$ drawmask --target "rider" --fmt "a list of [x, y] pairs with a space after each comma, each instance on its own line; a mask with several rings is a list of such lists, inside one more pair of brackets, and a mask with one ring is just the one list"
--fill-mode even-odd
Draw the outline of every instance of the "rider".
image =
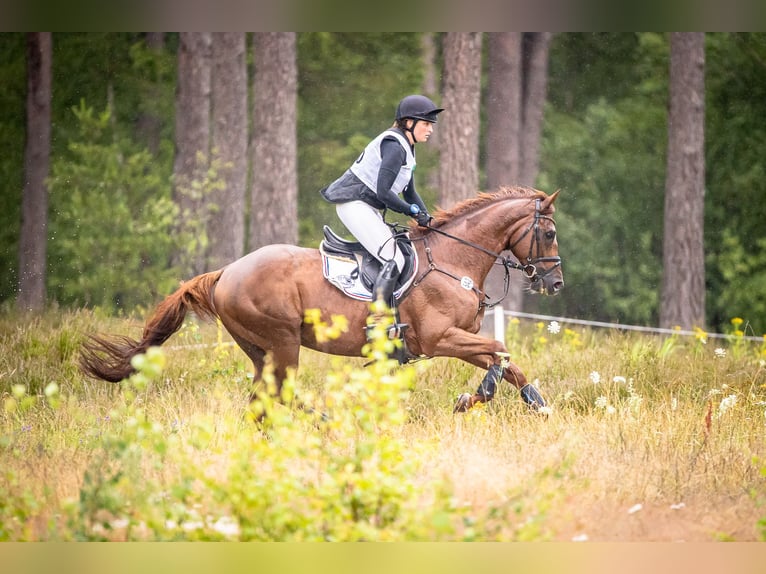
[[396, 245], [391, 228], [384, 221], [383, 212], [388, 209], [411, 216], [423, 227], [432, 219], [416, 189], [413, 175], [415, 167], [415, 144], [427, 141], [431, 135], [439, 113], [444, 110], [424, 95], [410, 95], [403, 98], [397, 106], [394, 124], [371, 141], [344, 174], [320, 192], [327, 201], [335, 204], [338, 217], [351, 234], [383, 265], [374, 285], [373, 295], [394, 308], [393, 292], [404, 263], [404, 257]]

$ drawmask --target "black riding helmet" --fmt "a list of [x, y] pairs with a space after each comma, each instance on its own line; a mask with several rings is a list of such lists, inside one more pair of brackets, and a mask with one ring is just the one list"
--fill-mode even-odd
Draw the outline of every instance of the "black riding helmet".
[[427, 97], [422, 95], [410, 95], [403, 98], [399, 103], [396, 112], [396, 121], [409, 118], [426, 121], [432, 123], [436, 123], [438, 114], [443, 111], [443, 108], [438, 108], [434, 102]]

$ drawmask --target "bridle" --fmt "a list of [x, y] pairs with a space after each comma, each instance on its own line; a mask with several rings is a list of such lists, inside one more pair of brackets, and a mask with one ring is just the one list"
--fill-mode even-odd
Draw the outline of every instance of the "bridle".
[[[493, 257], [503, 266], [505, 271], [503, 296], [495, 302], [489, 303], [483, 300], [479, 304], [479, 308], [492, 308], [504, 300], [508, 294], [510, 282], [510, 269], [520, 269], [530, 281], [535, 282], [542, 279], [561, 265], [561, 258], [557, 256], [541, 256], [540, 221], [544, 219], [550, 221], [555, 225], [553, 218], [540, 212], [541, 199], [537, 198], [535, 202], [535, 210], [532, 222], [528, 226], [514, 242], [507, 247], [508, 251], [512, 249], [531, 233], [531, 238], [529, 252], [524, 263], [485, 248], [480, 245], [448, 233], [438, 228], [427, 225], [428, 229]], [[421, 238], [426, 245], [425, 250], [429, 265], [428, 269], [418, 278], [414, 281], [413, 286], [417, 286], [431, 271], [437, 271], [447, 275], [461, 282], [462, 279], [444, 270], [438, 268], [432, 258], [431, 248], [426, 244], [426, 235]], [[541, 272], [537, 272], [539, 263], [553, 263]], [[490, 297], [476, 288], [472, 287], [475, 292], [486, 299]]]

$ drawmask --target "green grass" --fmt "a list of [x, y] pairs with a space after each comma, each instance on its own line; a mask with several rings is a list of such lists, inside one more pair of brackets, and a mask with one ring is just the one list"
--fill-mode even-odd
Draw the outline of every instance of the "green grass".
[[455, 395], [475, 389], [484, 373], [457, 360], [435, 359], [400, 369], [384, 364], [363, 368], [364, 359], [344, 359], [303, 351], [300, 371], [287, 389], [331, 416], [325, 423], [304, 411], [262, 402], [269, 415], [265, 426], [255, 422], [247, 399], [252, 386], [246, 357], [217, 326], [189, 322], [161, 349], [142, 358], [137, 375], [118, 385], [84, 379], [76, 367], [78, 348], [88, 333], [107, 332], [138, 336], [143, 322], [83, 311], [52, 313], [31, 318], [7, 314], [0, 318], [0, 540], [526, 540], [665, 541], [764, 540], [766, 531], [766, 347], [739, 339], [724, 342], [568, 329], [553, 334], [543, 324], [511, 322], [506, 340], [513, 359], [548, 399], [552, 412], [547, 418], [529, 412], [515, 389], [504, 383], [493, 401], [460, 416], [451, 413]]

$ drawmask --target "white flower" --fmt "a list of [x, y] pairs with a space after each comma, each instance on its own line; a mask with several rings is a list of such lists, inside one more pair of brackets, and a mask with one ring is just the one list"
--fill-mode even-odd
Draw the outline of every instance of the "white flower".
[[718, 358], [722, 358], [726, 356], [726, 350], [722, 348], [718, 347], [714, 351], [715, 356]]
[[613, 378], [613, 382], [618, 384], [622, 384], [626, 383], [626, 378], [622, 376], [614, 376]]
[[602, 395], [598, 397], [595, 401], [595, 407], [599, 409], [604, 409], [608, 406], [608, 401], [606, 397]]
[[719, 405], [719, 409], [718, 416], [722, 416], [726, 411], [735, 406], [738, 397], [734, 394], [732, 394], [727, 396], [722, 399]]
[[600, 374], [596, 371], [592, 371], [589, 376], [590, 379], [593, 384], [599, 384], [601, 380], [601, 378]]
[[614, 406], [610, 405], [609, 404], [606, 408], [606, 412], [608, 415], [612, 415], [613, 414], [616, 412], [616, 408]]
[[579, 534], [575, 536], [572, 538], [572, 542], [585, 542], [589, 540], [588, 535], [583, 533], [584, 534]]
[[633, 514], [639, 511], [643, 508], [642, 504], [639, 503], [634, 505], [629, 509], [628, 510], [628, 514]]
[[670, 509], [675, 510], [679, 510], [685, 507], [686, 506], [685, 503], [681, 502], [679, 503], [670, 505]]
[[560, 332], [561, 328], [560, 324], [556, 321], [555, 320], [550, 322], [547, 328], [548, 332], [552, 334], [557, 334]]

